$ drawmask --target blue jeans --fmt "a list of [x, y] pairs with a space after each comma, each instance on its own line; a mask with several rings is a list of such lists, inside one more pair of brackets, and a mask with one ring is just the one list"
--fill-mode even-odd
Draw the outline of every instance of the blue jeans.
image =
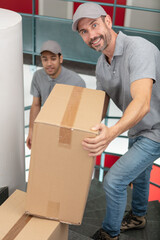
[[160, 143], [156, 142], [141, 136], [136, 138], [129, 140], [129, 149], [110, 169], [106, 175], [104, 179], [104, 188], [106, 195], [107, 206], [106, 209], [106, 215], [102, 226], [104, 230], [113, 237], [119, 234], [122, 221], [126, 206], [127, 196], [127, 187], [129, 183], [133, 182], [132, 204], [132, 208], [133, 214], [139, 216], [143, 216], [146, 214], [148, 201], [149, 189], [150, 172], [151, 172], [153, 162], [160, 156]]

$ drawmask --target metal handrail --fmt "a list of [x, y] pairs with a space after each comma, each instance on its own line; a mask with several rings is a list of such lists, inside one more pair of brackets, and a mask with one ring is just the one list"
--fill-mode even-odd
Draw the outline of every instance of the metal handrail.
[[[93, 2], [99, 4], [103, 6], [109, 6], [113, 7], [115, 6], [120, 8], [124, 8], [136, 10], [146, 11], [153, 12], [158, 12], [159, 14], [160, 10], [160, 9], [147, 8], [141, 7], [132, 6], [126, 5], [121, 5], [116, 3], [116, 0], [115, 3], [111, 3], [97, 2]], [[81, 0], [75, 1], [77, 0], [65, 0], [63, 1], [80, 3], [91, 2], [89, 1]]]

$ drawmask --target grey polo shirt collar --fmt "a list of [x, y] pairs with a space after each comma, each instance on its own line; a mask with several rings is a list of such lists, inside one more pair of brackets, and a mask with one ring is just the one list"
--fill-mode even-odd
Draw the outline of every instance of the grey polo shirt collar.
[[113, 57], [116, 56], [121, 56], [123, 53], [123, 45], [125, 37], [126, 37], [125, 34], [124, 34], [120, 31], [117, 36], [116, 43], [115, 51], [114, 52]]
[[46, 80], [47, 78], [49, 82], [53, 81], [53, 79], [45, 72], [44, 68], [42, 68], [43, 72], [43, 74], [46, 76]]
[[[61, 71], [59, 75], [56, 79], [57, 82], [60, 77], [61, 79], [61, 75], [62, 75], [64, 70], [62, 65], [61, 67]], [[48, 78], [49, 82], [52, 82], [56, 80], [52, 78], [47, 74], [46, 73], [44, 69], [43, 69], [45, 73]]]

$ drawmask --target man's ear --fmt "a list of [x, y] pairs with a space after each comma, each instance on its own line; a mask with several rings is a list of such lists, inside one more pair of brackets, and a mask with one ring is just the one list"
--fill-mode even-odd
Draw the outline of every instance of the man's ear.
[[63, 61], [63, 55], [60, 55], [60, 62], [62, 65]]
[[107, 14], [105, 17], [105, 22], [107, 26], [111, 29], [112, 27], [112, 21], [111, 17]]

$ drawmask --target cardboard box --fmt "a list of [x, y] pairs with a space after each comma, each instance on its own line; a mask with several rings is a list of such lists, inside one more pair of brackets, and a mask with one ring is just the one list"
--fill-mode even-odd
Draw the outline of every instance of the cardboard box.
[[65, 223], [74, 224], [81, 224], [90, 185], [93, 170], [95, 162], [93, 158], [88, 156], [88, 152], [82, 148], [82, 140], [86, 137], [95, 137], [98, 133], [91, 130], [91, 127], [101, 122], [105, 93], [101, 91], [66, 85], [57, 84], [52, 91], [35, 121], [33, 134], [30, 167], [27, 194], [26, 212], [35, 215], [58, 220]]
[[19, 190], [16, 190], [0, 207], [0, 239], [3, 240], [59, 240], [67, 240], [68, 238], [68, 225], [60, 223], [61, 222], [56, 221], [38, 218], [30, 216], [25, 214], [25, 209], [26, 193]]

